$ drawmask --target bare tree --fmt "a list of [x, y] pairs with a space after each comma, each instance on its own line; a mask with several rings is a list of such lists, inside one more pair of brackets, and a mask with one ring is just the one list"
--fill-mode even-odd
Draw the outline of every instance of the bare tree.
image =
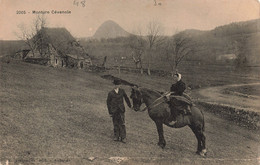
[[236, 40], [233, 45], [234, 47], [234, 53], [235, 53], [237, 57], [235, 61], [235, 65], [237, 68], [241, 68], [242, 66], [242, 68], [247, 65], [248, 65], [248, 55], [247, 57], [248, 51], [249, 51], [247, 47], [248, 47], [248, 41], [247, 43], [248, 37], [243, 37], [243, 38]]
[[146, 45], [146, 43], [142, 36], [143, 35], [131, 35], [129, 38], [129, 46], [132, 52], [131, 53], [132, 58], [135, 64], [137, 69], [139, 68], [142, 75], [143, 73], [143, 66], [142, 57], [145, 51]]
[[33, 25], [35, 30], [34, 30], [36, 33], [32, 39], [36, 44], [37, 48], [37, 49], [42, 57], [46, 54], [43, 54], [47, 52], [43, 51], [47, 49], [45, 49], [46, 43], [46, 37], [45, 33], [42, 29], [46, 27], [47, 22], [46, 18], [43, 14], [41, 15], [37, 15], [33, 22]]
[[150, 68], [152, 57], [152, 50], [157, 44], [161, 44], [163, 42], [163, 38], [161, 36], [162, 31], [162, 27], [158, 22], [152, 21], [148, 23], [147, 28], [147, 36], [148, 52], [148, 75], [151, 75]]
[[46, 16], [42, 14], [40, 15], [36, 15], [36, 17], [33, 21], [33, 27], [36, 32], [39, 32], [42, 28], [46, 27], [47, 21], [46, 17], [44, 17]]
[[192, 53], [193, 51], [191, 43], [191, 39], [189, 37], [182, 33], [179, 33], [170, 38], [166, 40], [163, 50], [167, 60], [168, 61], [171, 68], [171, 72], [172, 76], [177, 72], [178, 68], [179, 65], [184, 58]]
[[[34, 55], [37, 49], [43, 45], [39, 43], [41, 43], [43, 39], [43, 35], [38, 35], [36, 38], [36, 34], [39, 33], [40, 30], [46, 26], [47, 22], [47, 21], [46, 17], [42, 14], [43, 15], [37, 15], [35, 19], [33, 20], [32, 25], [31, 25], [28, 27], [27, 28], [25, 24], [19, 24], [18, 27], [20, 30], [20, 32], [16, 33], [17, 37], [25, 42], [25, 44], [29, 47], [32, 52], [33, 56]], [[43, 49], [39, 49], [39, 52], [42, 53], [41, 50]]]

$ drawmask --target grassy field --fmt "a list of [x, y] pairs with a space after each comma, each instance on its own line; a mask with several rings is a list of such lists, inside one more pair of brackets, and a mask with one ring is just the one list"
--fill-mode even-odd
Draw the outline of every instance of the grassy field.
[[[200, 66], [189, 64], [191, 65], [187, 65], [178, 71], [182, 74], [182, 78], [186, 85], [192, 89], [202, 88], [203, 87], [218, 86], [231, 84], [235, 84], [252, 83], [259, 82], [260, 78], [259, 72], [255, 69], [256, 70], [242, 70], [238, 71], [231, 67], [227, 66], [209, 65], [204, 65]], [[145, 84], [145, 85], [150, 84], [152, 88], [156, 87], [159, 91], [162, 87], [163, 90], [169, 90], [173, 80], [170, 75], [166, 76], [160, 76], [153, 74], [150, 76], [145, 75], [147, 74], [131, 73], [122, 71], [121, 70], [122, 74], [115, 70], [109, 70], [108, 73], [113, 75], [117, 77], [121, 77], [126, 80], [140, 85]], [[138, 77], [142, 77], [141, 79]]]
[[[141, 113], [134, 112], [127, 108], [126, 113], [127, 144], [112, 142], [112, 121], [108, 114], [106, 106], [106, 100], [107, 94], [113, 87], [111, 81], [103, 79], [98, 74], [92, 73], [88, 73], [83, 70], [75, 70], [63, 68], [55, 68], [20, 62], [11, 60], [10, 63], [0, 62], [0, 105], [0, 163], [4, 163], [8, 160], [10, 164], [116, 164], [108, 158], [117, 156], [129, 159], [122, 164], [236, 164], [257, 164], [259, 140], [259, 132], [254, 131], [239, 127], [233, 123], [222, 119], [209, 113], [205, 112], [207, 145], [208, 151], [208, 158], [202, 158], [195, 154], [196, 148], [196, 139], [189, 128], [176, 129], [164, 128], [167, 145], [163, 151], [156, 145], [158, 141], [157, 132], [154, 124], [147, 114], [147, 112]], [[114, 70], [103, 74], [112, 74], [143, 86], [159, 90], [164, 90], [168, 89], [171, 82], [170, 79], [153, 76], [149, 77], [136, 74], [127, 73], [118, 75]], [[123, 86], [129, 95], [130, 88]], [[92, 163], [88, 158], [93, 156], [95, 159]]]

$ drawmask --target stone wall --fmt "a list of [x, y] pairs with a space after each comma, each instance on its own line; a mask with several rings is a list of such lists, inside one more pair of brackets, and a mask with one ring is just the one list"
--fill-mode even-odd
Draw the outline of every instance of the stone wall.
[[196, 104], [205, 108], [205, 111], [207, 111], [215, 114], [229, 120], [233, 121], [239, 125], [242, 126], [252, 129], [260, 129], [260, 114], [256, 112], [241, 108], [235, 107], [233, 107], [226, 105], [215, 103], [205, 102], [197, 101]]

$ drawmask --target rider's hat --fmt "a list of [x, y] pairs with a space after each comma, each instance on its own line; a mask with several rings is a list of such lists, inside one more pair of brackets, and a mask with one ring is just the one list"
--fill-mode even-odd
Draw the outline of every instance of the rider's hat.
[[180, 77], [181, 77], [181, 74], [179, 73], [175, 73], [175, 76]]
[[182, 77], [180, 73], [175, 73], [175, 77], [176, 75], [179, 81]]

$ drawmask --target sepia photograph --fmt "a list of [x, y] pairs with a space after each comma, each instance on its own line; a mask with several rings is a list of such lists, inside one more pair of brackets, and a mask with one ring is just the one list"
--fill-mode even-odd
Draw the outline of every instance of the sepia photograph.
[[0, 0], [0, 165], [117, 165], [260, 165], [260, 0]]

